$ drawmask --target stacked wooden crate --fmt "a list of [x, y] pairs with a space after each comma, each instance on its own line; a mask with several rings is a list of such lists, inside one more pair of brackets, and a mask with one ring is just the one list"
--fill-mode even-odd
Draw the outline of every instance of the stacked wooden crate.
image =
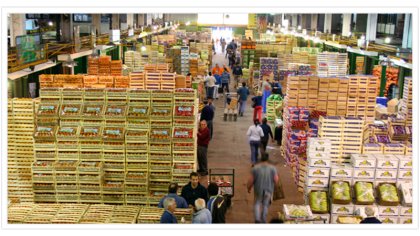
[[346, 161], [341, 159], [342, 129], [344, 121], [343, 117], [338, 116], [321, 116], [319, 119], [319, 127], [318, 136], [321, 138], [325, 138], [330, 140], [331, 144], [331, 154], [330, 152], [331, 161], [336, 162], [344, 162]]
[[177, 183], [181, 186], [186, 185], [189, 181], [189, 174], [196, 170], [195, 162], [196, 156], [196, 138], [197, 128], [194, 120], [197, 114], [197, 109], [194, 108], [198, 106], [198, 101], [196, 98], [196, 90], [192, 89], [176, 89], [174, 93], [173, 129], [172, 136], [172, 156], [173, 166], [172, 181]]
[[131, 72], [130, 75], [130, 83], [129, 87], [131, 88], [138, 89], [145, 89], [145, 73], [143, 72]]
[[336, 115], [341, 116], [345, 116], [346, 114], [347, 108], [348, 90], [348, 81], [350, 81], [346, 78], [340, 78], [339, 80], [339, 84], [337, 100]]
[[160, 89], [160, 73], [158, 72], [147, 72], [145, 76], [145, 89], [150, 90], [156, 90]]
[[8, 180], [8, 198], [17, 202], [33, 202], [34, 198], [31, 183], [32, 181], [31, 166], [34, 159], [34, 142], [33, 133], [35, 129], [34, 104], [34, 100], [23, 98], [15, 98], [8, 101]]
[[348, 92], [347, 109], [347, 116], [355, 116], [360, 117], [367, 120], [372, 120], [375, 118], [375, 114], [376, 98], [378, 90], [378, 85], [379, 81], [377, 77], [373, 76], [365, 75], [351, 75], [353, 76], [348, 76], [349, 80]]
[[176, 74], [175, 73], [163, 72], [160, 75], [161, 84], [160, 85], [160, 89], [163, 90], [173, 90], [176, 88], [175, 81]]
[[111, 74], [111, 57], [109, 56], [100, 56], [98, 60], [98, 75], [107, 76]]
[[357, 56], [356, 59], [356, 66], [355, 73], [358, 74], [363, 74], [364, 72], [365, 57], [363, 56]]
[[327, 78], [319, 78], [318, 96], [317, 100], [316, 110], [327, 112], [328, 96], [329, 90], [328, 92], [329, 86], [329, 79]]
[[309, 76], [308, 91], [307, 100], [308, 98], [307, 106], [311, 112], [312, 111], [315, 110], [317, 107], [319, 84], [319, 78], [316, 76]]
[[319, 53], [317, 56], [317, 75], [321, 77], [345, 77], [347, 73], [347, 53], [340, 53], [326, 52], [322, 52], [324, 53]]
[[115, 76], [121, 76], [122, 74], [122, 60], [112, 60], [111, 62], [110, 69], [110, 73], [111, 71], [110, 75]]
[[400, 114], [403, 115], [406, 120], [406, 126], [412, 126], [412, 121], [413, 113], [412, 106], [413, 108], [412, 89], [413, 85], [412, 78], [410, 77], [406, 77], [404, 81], [403, 99], [402, 108]]
[[190, 68], [189, 63], [189, 47], [185, 46], [183, 46], [182, 45], [180, 54], [181, 62], [181, 73], [184, 75], [188, 74], [190, 72], [189, 69]]
[[99, 73], [99, 64], [98, 57], [94, 57], [90, 56], [88, 58], [88, 71], [87, 71], [89, 75], [98, 75]]

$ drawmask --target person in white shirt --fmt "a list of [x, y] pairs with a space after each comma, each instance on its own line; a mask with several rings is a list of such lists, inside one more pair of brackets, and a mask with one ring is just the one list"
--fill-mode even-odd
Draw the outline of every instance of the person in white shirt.
[[254, 121], [254, 125], [251, 125], [248, 130], [247, 133], [248, 138], [249, 136], [249, 141], [251, 149], [251, 161], [253, 167], [257, 162], [258, 160], [258, 151], [261, 141], [261, 137], [264, 137], [264, 133], [262, 129], [259, 125], [260, 123], [258, 119], [255, 119]]
[[214, 76], [213, 77], [211, 72], [208, 72], [208, 74], [205, 78], [206, 89], [207, 97], [211, 97], [213, 98], [214, 93], [214, 89], [216, 82], [216, 80]]

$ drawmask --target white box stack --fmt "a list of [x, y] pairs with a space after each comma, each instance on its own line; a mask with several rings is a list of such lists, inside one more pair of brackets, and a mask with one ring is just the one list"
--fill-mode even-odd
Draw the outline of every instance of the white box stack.
[[351, 157], [351, 162], [353, 166], [353, 183], [358, 182], [356, 181], [374, 182], [375, 177], [376, 159], [374, 155], [370, 154], [352, 154]]
[[375, 184], [376, 187], [380, 182], [396, 183], [399, 165], [399, 160], [395, 155], [391, 154], [375, 154], [377, 160], [376, 163]]
[[185, 75], [189, 73], [189, 47], [185, 46], [181, 47], [181, 72], [184, 76]]
[[328, 191], [329, 180], [329, 176], [331, 163], [330, 155], [331, 149], [331, 143], [329, 139], [321, 138], [308, 138], [307, 155], [307, 164], [306, 168], [305, 189], [305, 195], [309, 194], [311, 190], [323, 190]]

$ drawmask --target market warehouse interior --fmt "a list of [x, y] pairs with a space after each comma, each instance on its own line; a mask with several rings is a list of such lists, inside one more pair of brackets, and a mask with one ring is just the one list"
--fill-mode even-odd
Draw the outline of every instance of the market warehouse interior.
[[7, 220], [9, 224], [69, 224], [120, 223], [128, 224], [165, 223], [191, 224], [202, 223], [215, 223], [357, 224], [362, 223], [413, 224], [412, 104], [412, 13], [366, 14], [235, 13], [179, 14], [170, 13], [144, 14], [41, 14], [9, 14], [8, 19], [8, 117], [7, 185], [8, 211]]

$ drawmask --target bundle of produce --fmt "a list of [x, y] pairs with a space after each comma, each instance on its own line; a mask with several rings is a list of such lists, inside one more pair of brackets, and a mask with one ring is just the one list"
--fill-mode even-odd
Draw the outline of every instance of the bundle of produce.
[[327, 192], [323, 191], [312, 191], [309, 196], [309, 202], [312, 212], [315, 213], [319, 214], [328, 213], [328, 207]]
[[400, 200], [398, 194], [397, 188], [396, 188], [395, 184], [389, 183], [382, 183], [384, 184], [380, 184], [378, 188], [379, 192], [379, 195], [380, 205], [391, 206], [396, 206], [399, 204]]
[[356, 183], [354, 187], [355, 191], [356, 199], [356, 204], [363, 205], [369, 205], [374, 203], [375, 201], [373, 185], [371, 182], [364, 182], [360, 181]]
[[351, 201], [350, 186], [348, 182], [346, 181], [336, 181], [338, 182], [334, 182], [332, 185], [331, 193], [332, 201], [335, 204], [349, 204]]
[[312, 212], [310, 207], [306, 205], [300, 205], [288, 204], [284, 204], [283, 207], [283, 209], [286, 219], [303, 219], [312, 218]]

